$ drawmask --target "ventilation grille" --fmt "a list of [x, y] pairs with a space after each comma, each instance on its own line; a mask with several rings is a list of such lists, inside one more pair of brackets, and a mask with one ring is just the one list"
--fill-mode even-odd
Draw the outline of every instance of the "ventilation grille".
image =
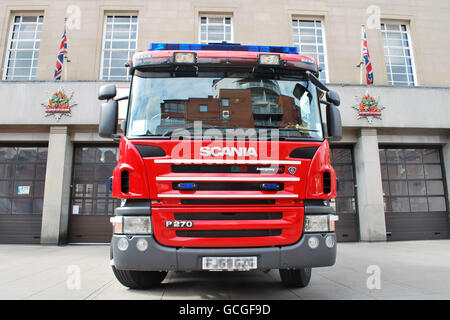
[[242, 237], [262, 237], [281, 236], [281, 229], [274, 229], [272, 230], [180, 230], [175, 232], [178, 237], [186, 237], [209, 238], [232, 238], [237, 237], [235, 238]]
[[121, 173], [121, 192], [124, 193], [129, 193], [129, 173], [127, 170], [123, 170]]

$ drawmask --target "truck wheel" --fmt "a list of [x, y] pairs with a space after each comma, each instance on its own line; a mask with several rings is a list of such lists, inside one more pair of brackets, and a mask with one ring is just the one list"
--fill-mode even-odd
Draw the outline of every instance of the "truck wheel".
[[283, 285], [290, 288], [303, 288], [307, 286], [310, 282], [311, 276], [312, 271], [310, 267], [306, 268], [296, 269], [279, 269], [279, 272]]
[[132, 289], [149, 289], [157, 286], [163, 281], [167, 274], [167, 272], [151, 271], [142, 271], [120, 270], [116, 269], [113, 265], [113, 272], [118, 281], [123, 285]]

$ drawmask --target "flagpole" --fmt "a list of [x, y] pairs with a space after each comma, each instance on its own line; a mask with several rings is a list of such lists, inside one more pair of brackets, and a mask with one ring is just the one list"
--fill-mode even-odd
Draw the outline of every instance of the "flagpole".
[[[64, 70], [63, 69], [64, 75], [64, 80], [67, 81], [67, 72], [68, 62], [67, 53], [63, 55], [63, 63], [65, 59], [65, 63], [66, 62], [64, 66], [64, 63], [62, 67]], [[67, 28], [66, 30], [67, 17], [65, 17], [64, 20], [64, 31], [67, 38]]]
[[360, 83], [362, 86], [363, 82], [363, 68], [364, 64], [363, 59], [363, 54], [364, 30], [364, 25], [361, 25], [361, 38], [360, 43], [361, 41], [360, 58]]

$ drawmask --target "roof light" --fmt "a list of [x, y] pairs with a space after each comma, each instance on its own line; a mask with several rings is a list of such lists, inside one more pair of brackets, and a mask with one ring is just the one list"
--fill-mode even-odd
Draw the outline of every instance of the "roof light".
[[276, 54], [262, 54], [258, 55], [258, 60], [259, 64], [266, 65], [280, 65], [280, 55]]
[[175, 63], [184, 64], [192, 64], [196, 62], [196, 53], [194, 52], [175, 52], [174, 55], [174, 61]]
[[242, 51], [265, 52], [279, 53], [294, 54], [298, 54], [298, 47], [280, 46], [269, 46], [247, 45], [225, 44], [191, 44], [157, 43], [152, 43], [149, 47], [149, 51], [170, 50], [192, 50], [197, 51], [204, 50], [227, 51]]

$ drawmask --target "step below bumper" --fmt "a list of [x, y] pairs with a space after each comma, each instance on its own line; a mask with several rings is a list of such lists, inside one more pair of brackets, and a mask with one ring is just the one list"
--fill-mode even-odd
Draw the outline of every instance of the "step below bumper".
[[[334, 265], [336, 258], [336, 238], [334, 233], [328, 233], [324, 234], [304, 234], [300, 241], [292, 245], [277, 247], [233, 248], [176, 248], [159, 245], [152, 236], [135, 236], [129, 237], [121, 235], [114, 235], [111, 242], [113, 255], [111, 262], [117, 269], [124, 270], [159, 271], [197, 271], [202, 270], [202, 258], [210, 256], [214, 257], [239, 256], [257, 256], [259, 270], [270, 269], [279, 269], [309, 267], [317, 267], [330, 266]], [[139, 251], [136, 245], [139, 239], [146, 239], [148, 246], [145, 251]], [[128, 243], [127, 249], [122, 251], [118, 249], [118, 242], [121, 238], [125, 238]], [[313, 249], [308, 244], [311, 237], [317, 237], [319, 241], [317, 248]], [[331, 236], [334, 244], [331, 248], [326, 245], [326, 238]]]

